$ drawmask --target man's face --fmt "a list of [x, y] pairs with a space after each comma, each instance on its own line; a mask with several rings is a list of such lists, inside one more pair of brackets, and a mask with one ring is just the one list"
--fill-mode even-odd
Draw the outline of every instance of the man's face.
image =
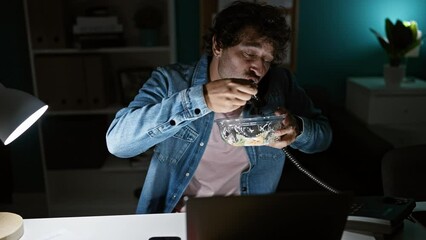
[[242, 40], [238, 45], [224, 49], [219, 49], [218, 66], [217, 71], [220, 79], [229, 78], [235, 78], [248, 79], [258, 83], [268, 71], [273, 60], [273, 47], [268, 41], [257, 34], [252, 29], [248, 28], [242, 36]]

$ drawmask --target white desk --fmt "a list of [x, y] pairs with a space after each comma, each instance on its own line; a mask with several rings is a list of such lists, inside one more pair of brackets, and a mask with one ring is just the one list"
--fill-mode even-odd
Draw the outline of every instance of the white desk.
[[[171, 214], [128, 215], [85, 217], [59, 218], [27, 219], [24, 220], [24, 234], [21, 240], [98, 240], [96, 239], [109, 240], [123, 239], [130, 240], [147, 240], [151, 237], [156, 236], [178, 236], [183, 240], [187, 240], [186, 230], [185, 213], [173, 213]], [[422, 240], [426, 239], [426, 229], [419, 224], [414, 224], [406, 219], [403, 231], [395, 237], [395, 240]], [[374, 237], [345, 231], [341, 240], [374, 240]], [[426, 210], [426, 201], [416, 205], [416, 210]]]
[[147, 240], [151, 237], [156, 236], [179, 236], [182, 240], [186, 240], [186, 225], [184, 213], [174, 213], [172, 214], [127, 215], [102, 216], [88, 217], [47, 218], [39, 219], [24, 219], [24, 234], [21, 240], [105, 240], [115, 240], [119, 239], [132, 240]]

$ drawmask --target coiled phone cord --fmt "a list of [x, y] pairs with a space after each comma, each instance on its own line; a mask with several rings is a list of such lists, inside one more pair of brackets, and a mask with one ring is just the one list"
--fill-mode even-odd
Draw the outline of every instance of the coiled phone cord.
[[311, 179], [324, 188], [333, 193], [335, 193], [337, 194], [341, 192], [332, 187], [325, 183], [312, 173], [303, 167], [289, 151], [284, 147], [282, 150], [294, 165], [302, 172]]

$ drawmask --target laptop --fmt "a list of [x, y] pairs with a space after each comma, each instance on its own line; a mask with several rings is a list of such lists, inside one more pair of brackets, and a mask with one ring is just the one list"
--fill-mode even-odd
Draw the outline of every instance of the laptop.
[[341, 193], [337, 194], [325, 192], [296, 192], [292, 193], [279, 193], [267, 195], [237, 196], [220, 196], [197, 198], [190, 198], [187, 202], [186, 216], [187, 230], [187, 240], [237, 240], [266, 239], [270, 240], [279, 239], [291, 239], [340, 240], [343, 233], [353, 196], [348, 193]]

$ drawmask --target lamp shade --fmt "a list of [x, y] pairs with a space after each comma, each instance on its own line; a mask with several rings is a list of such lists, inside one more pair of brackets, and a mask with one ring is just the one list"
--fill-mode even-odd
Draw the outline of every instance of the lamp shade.
[[0, 84], [0, 139], [3, 141], [4, 145], [7, 145], [18, 137], [37, 121], [44, 113], [47, 110], [48, 106], [37, 98], [25, 92], [13, 89], [7, 88]]

